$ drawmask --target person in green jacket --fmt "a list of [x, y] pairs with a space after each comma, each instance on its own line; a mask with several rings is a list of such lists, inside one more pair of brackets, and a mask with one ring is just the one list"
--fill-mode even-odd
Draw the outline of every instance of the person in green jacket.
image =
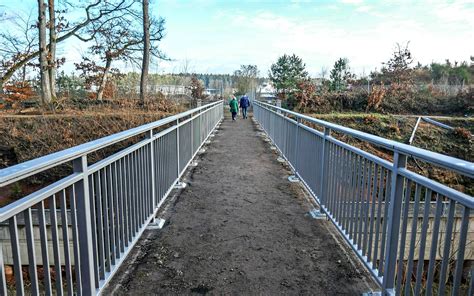
[[229, 104], [230, 108], [230, 112], [232, 113], [232, 120], [234, 121], [236, 120], [236, 116], [238, 112], [238, 102], [235, 96], [234, 95]]

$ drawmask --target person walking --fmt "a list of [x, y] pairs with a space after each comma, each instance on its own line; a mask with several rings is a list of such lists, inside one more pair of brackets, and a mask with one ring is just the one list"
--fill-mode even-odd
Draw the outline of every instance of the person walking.
[[242, 113], [243, 118], [246, 119], [247, 117], [247, 109], [250, 105], [250, 102], [247, 96], [245, 95], [241, 97], [240, 102], [240, 106]]
[[234, 95], [229, 104], [230, 108], [230, 111], [232, 115], [232, 120], [235, 122], [238, 111], [238, 104], [237, 100], [235, 96]]

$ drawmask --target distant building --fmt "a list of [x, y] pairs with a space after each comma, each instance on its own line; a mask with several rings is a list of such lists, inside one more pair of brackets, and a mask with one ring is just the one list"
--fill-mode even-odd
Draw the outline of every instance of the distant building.
[[210, 96], [214, 96], [219, 94], [220, 92], [220, 90], [219, 89], [211, 88], [206, 88], [203, 92], [204, 95]]
[[190, 95], [191, 92], [190, 89], [183, 85], [157, 85], [155, 89], [155, 91], [158, 91], [164, 94], [165, 95], [174, 95], [183, 94]]
[[257, 87], [257, 89], [256, 94], [257, 92], [257, 98], [260, 100], [270, 101], [276, 99], [276, 90], [270, 82], [265, 82], [263, 83]]

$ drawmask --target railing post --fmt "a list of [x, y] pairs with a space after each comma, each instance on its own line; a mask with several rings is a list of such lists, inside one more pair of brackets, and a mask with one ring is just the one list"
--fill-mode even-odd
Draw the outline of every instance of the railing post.
[[[177, 155], [177, 178], [179, 179], [180, 171], [180, 155], [179, 150], [180, 152], [179, 145], [179, 119], [177, 119], [176, 122], [176, 135], [177, 151], [176, 149]], [[179, 180], [178, 181], [179, 184]]]
[[157, 204], [156, 202], [155, 181], [155, 172], [154, 151], [154, 145], [153, 134], [153, 130], [149, 130], [146, 135], [149, 140], [150, 138], [150, 167], [151, 173], [150, 171], [151, 184], [152, 204], [152, 212], [154, 211]]
[[322, 140], [321, 158], [320, 177], [320, 194], [319, 198], [320, 200], [321, 206], [325, 205], [326, 197], [327, 181], [327, 174], [329, 154], [328, 143], [327, 139], [330, 135], [331, 131], [328, 127], [324, 127], [324, 132]]
[[397, 151], [394, 151], [394, 157], [391, 181], [390, 202], [388, 211], [383, 218], [387, 218], [387, 230], [385, 262], [383, 273], [383, 281], [382, 290], [384, 295], [395, 295], [395, 276], [397, 261], [397, 256], [398, 240], [400, 227], [401, 211], [404, 187], [404, 178], [398, 173], [399, 169], [406, 167], [407, 159], [406, 155], [401, 154]]
[[[300, 124], [301, 120], [298, 116], [296, 119], [296, 126], [295, 145], [295, 168], [294, 166], [295, 172], [295, 177], [298, 177], [298, 158], [299, 142]], [[275, 116], [272, 117], [275, 118]]]
[[95, 282], [95, 277], [93, 265], [92, 235], [90, 205], [89, 186], [87, 170], [87, 156], [85, 155], [79, 158], [78, 158], [73, 161], [73, 169], [75, 173], [82, 173], [83, 178], [75, 184], [75, 196], [77, 207], [77, 211], [79, 242], [80, 258], [81, 290], [84, 295], [96, 295]]
[[[277, 99], [276, 102], [276, 106], [280, 108], [281, 108], [282, 104], [280, 103], [282, 103], [281, 99]], [[277, 113], [282, 113], [280, 112], [282, 111], [277, 109]]]

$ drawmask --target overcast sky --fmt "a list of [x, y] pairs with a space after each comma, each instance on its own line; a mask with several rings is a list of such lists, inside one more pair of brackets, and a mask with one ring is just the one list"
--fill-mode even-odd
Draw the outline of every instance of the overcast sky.
[[[189, 70], [204, 73], [231, 73], [242, 64], [256, 64], [265, 76], [270, 66], [280, 55], [294, 53], [303, 59], [311, 76], [319, 76], [323, 67], [330, 69], [338, 57], [347, 57], [354, 72], [361, 74], [380, 68], [382, 62], [388, 60], [396, 44], [409, 42], [415, 60], [427, 65], [433, 61], [442, 62], [446, 59], [461, 61], [469, 60], [470, 55], [474, 55], [474, 1], [375, 1], [353, 0], [328, 1], [304, 0], [282, 1], [274, 0], [152, 0], [152, 14], [166, 18], [166, 36], [161, 43], [162, 49], [174, 62], [161, 62], [151, 67], [151, 72], [180, 72], [187, 60]], [[71, 41], [61, 46], [69, 63], [64, 68], [71, 71], [73, 62], [77, 62], [88, 46], [77, 41]], [[17, 7], [20, 1], [25, 8], [36, 9], [35, 0], [0, 0], [0, 4]]]

